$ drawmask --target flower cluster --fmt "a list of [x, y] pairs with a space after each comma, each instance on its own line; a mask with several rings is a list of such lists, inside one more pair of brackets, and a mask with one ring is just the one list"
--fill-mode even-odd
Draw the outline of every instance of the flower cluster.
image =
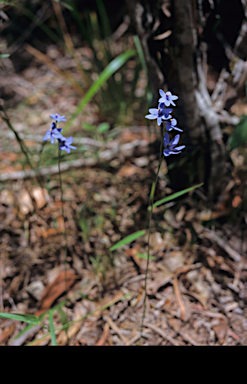
[[53, 114], [49, 116], [56, 121], [52, 123], [50, 128], [46, 133], [43, 139], [43, 141], [50, 139], [52, 144], [54, 143], [54, 138], [58, 139], [59, 145], [59, 149], [61, 150], [65, 150], [69, 154], [71, 149], [78, 149], [72, 145], [71, 145], [73, 141], [73, 137], [66, 138], [61, 134], [62, 128], [57, 128], [57, 123], [59, 122], [66, 121], [65, 116], [61, 116], [58, 114]]
[[181, 150], [186, 147], [184, 145], [175, 147], [177, 146], [181, 135], [177, 134], [171, 141], [168, 134], [173, 129], [178, 131], [183, 132], [183, 130], [177, 127], [177, 120], [171, 116], [172, 109], [167, 107], [171, 106], [169, 105], [175, 106], [174, 100], [178, 100], [178, 96], [170, 94], [172, 92], [164, 92], [163, 90], [159, 90], [160, 96], [158, 106], [158, 108], [153, 108], [149, 109], [149, 114], [145, 116], [148, 119], [153, 120], [157, 119], [157, 123], [160, 127], [160, 124], [166, 122], [166, 131], [163, 142], [164, 148], [163, 152], [164, 156], [168, 156], [171, 154], [176, 154], [181, 153]]

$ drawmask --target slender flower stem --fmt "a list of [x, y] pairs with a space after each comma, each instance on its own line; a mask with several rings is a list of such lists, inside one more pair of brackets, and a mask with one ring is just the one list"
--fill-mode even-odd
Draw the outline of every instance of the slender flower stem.
[[5, 122], [10, 129], [14, 134], [17, 141], [19, 145], [21, 150], [25, 157], [27, 162], [32, 170], [34, 171], [37, 181], [41, 188], [43, 194], [44, 196], [43, 190], [43, 186], [42, 181], [40, 177], [37, 172], [37, 170], [33, 165], [28, 153], [28, 150], [24, 142], [20, 137], [17, 131], [16, 131], [11, 123], [6, 111], [2, 106], [2, 110], [4, 115], [1, 114], [1, 117]]
[[162, 154], [163, 144], [161, 139], [159, 162], [158, 168], [155, 180], [152, 184], [149, 201], [149, 205], [151, 208], [149, 212], [148, 234], [148, 243], [147, 260], [145, 274], [144, 296], [143, 312], [142, 316], [141, 327], [140, 333], [139, 344], [141, 343], [142, 334], [143, 332], [143, 328], [146, 310], [147, 289], [147, 277], [149, 264], [150, 254], [150, 241], [151, 227], [151, 223], [153, 208], [153, 203], [154, 195], [158, 179], [158, 177], [160, 169], [162, 162]]
[[68, 294], [67, 279], [67, 262], [68, 248], [67, 235], [65, 223], [64, 205], [63, 192], [62, 180], [61, 173], [60, 165], [61, 161], [61, 151], [59, 147], [60, 143], [58, 141], [58, 162], [59, 178], [60, 182], [61, 198], [62, 209], [62, 213], [64, 228], [64, 234], [66, 246], [65, 249], [65, 285], [66, 299]]

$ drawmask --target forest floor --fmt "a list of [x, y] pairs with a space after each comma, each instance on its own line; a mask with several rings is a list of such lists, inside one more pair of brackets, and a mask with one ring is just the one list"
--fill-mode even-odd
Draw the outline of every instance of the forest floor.
[[[155, 134], [150, 135], [146, 127], [138, 124], [123, 128], [115, 128], [111, 139], [106, 141], [93, 137], [88, 141], [82, 138], [81, 121], [97, 125], [97, 107], [92, 103], [85, 108], [85, 113], [76, 120], [69, 134], [75, 137], [75, 144], [79, 151], [63, 157], [63, 163], [73, 162], [63, 174], [65, 222], [68, 241], [67, 270], [67, 297], [64, 274], [66, 249], [57, 166], [47, 160], [53, 146], [46, 144], [46, 171], [41, 180], [43, 191], [36, 179], [27, 176], [28, 166], [23, 170], [23, 157], [15, 138], [1, 119], [0, 168], [0, 254], [0, 306], [2, 312], [30, 314], [40, 314], [57, 305], [54, 320], [58, 345], [138, 345], [143, 307], [147, 245], [148, 209], [150, 189], [158, 167], [158, 158], [150, 144], [155, 138]], [[207, 199], [199, 189], [154, 209], [150, 236], [150, 260], [147, 285], [147, 307], [141, 345], [247, 345], [247, 260], [246, 223], [247, 213], [244, 209], [244, 188], [246, 177], [235, 170], [225, 192], [225, 200], [214, 209], [207, 207]], [[5, 98], [9, 119], [37, 161], [42, 145], [42, 139], [51, 122], [49, 115], [53, 113], [69, 116], [78, 103], [78, 96], [72, 87], [45, 65], [34, 61], [18, 75], [10, 65], [1, 80], [1, 97]], [[51, 345], [51, 335], [37, 324], [20, 335], [26, 324], [10, 319], [0, 319], [0, 345]], [[173, 192], [169, 186], [166, 164], [163, 160], [155, 197], [156, 201]], [[147, 234], [130, 244], [111, 252], [110, 247], [129, 234], [143, 229]], [[70, 62], [63, 61], [63, 69], [69, 69]], [[65, 332], [60, 325], [71, 322]], [[49, 324], [46, 317], [44, 323]]]

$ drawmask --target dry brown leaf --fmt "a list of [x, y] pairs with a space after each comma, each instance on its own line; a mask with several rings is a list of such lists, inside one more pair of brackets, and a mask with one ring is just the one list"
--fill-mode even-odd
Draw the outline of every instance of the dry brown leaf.
[[38, 227], [36, 229], [36, 234], [41, 237], [46, 238], [50, 236], [56, 235], [60, 233], [64, 233], [64, 221], [62, 216], [59, 216], [57, 219], [57, 228], [50, 228], [46, 229], [42, 228], [42, 229]]
[[154, 280], [147, 285], [147, 291], [148, 295], [152, 295], [156, 294], [159, 288], [165, 285], [169, 282], [170, 282], [173, 276], [173, 273], [168, 270], [164, 268], [165, 269], [161, 272], [156, 273], [155, 276]]
[[48, 193], [46, 189], [44, 188], [42, 189], [41, 187], [37, 187], [32, 190], [32, 195], [36, 203], [38, 209], [39, 209], [43, 208], [46, 204], [48, 199]]
[[47, 310], [50, 309], [54, 301], [61, 295], [66, 291], [66, 286], [68, 290], [69, 289], [79, 277], [77, 276], [73, 270], [68, 270], [67, 273], [67, 283], [66, 285], [65, 278], [65, 271], [61, 271], [55, 280], [55, 281], [50, 284], [46, 287], [43, 295], [41, 300], [40, 309], [34, 315], [38, 316]]
[[179, 268], [181, 268], [184, 264], [185, 258], [184, 254], [180, 251], [178, 251], [172, 250], [166, 257], [164, 263], [166, 267], [169, 271], [174, 272]]
[[137, 173], [140, 173], [141, 171], [142, 170], [138, 167], [133, 165], [127, 166], [129, 165], [126, 165], [124, 166], [119, 170], [117, 174], [121, 176], [130, 177]]
[[109, 334], [110, 326], [108, 322], [106, 323], [105, 324], [104, 329], [102, 334], [100, 338], [96, 344], [94, 345], [96, 346], [100, 346], [104, 345], [106, 341]]
[[14, 331], [16, 326], [16, 322], [13, 322], [12, 324], [4, 328], [0, 336], [0, 343], [3, 343], [4, 342], [11, 337]]
[[200, 272], [196, 270], [192, 270], [187, 273], [186, 277], [188, 280], [192, 285], [198, 294], [200, 298], [200, 302], [204, 304], [202, 305], [205, 306], [209, 296], [208, 289], [207, 285], [206, 284], [203, 280], [199, 273]]
[[223, 344], [225, 340], [226, 335], [228, 330], [228, 326], [227, 321], [226, 319], [219, 319], [219, 324], [212, 327], [216, 335], [218, 340], [219, 340], [220, 344]]
[[140, 253], [141, 244], [139, 243], [137, 243], [134, 247], [130, 248], [129, 249], [125, 251], [126, 255], [132, 257], [132, 258], [138, 267], [141, 268], [144, 261], [137, 256], [135, 256], [139, 253]]
[[172, 318], [168, 318], [167, 320], [170, 326], [178, 333], [180, 332], [181, 328], [181, 326], [182, 324], [180, 319]]
[[186, 309], [184, 303], [183, 304], [181, 293], [179, 288], [178, 281], [176, 277], [174, 277], [173, 282], [174, 291], [177, 302], [180, 308], [181, 313], [180, 316], [181, 320], [185, 320], [186, 313]]
[[83, 321], [74, 322], [76, 323], [70, 325], [67, 333], [63, 330], [60, 332], [56, 339], [57, 341], [57, 345], [66, 345], [69, 339], [71, 338], [79, 332], [81, 328], [84, 321], [82, 320]]
[[23, 215], [26, 215], [34, 209], [33, 206], [31, 198], [27, 191], [23, 189], [20, 193], [18, 197], [18, 201], [20, 210]]
[[238, 207], [241, 202], [242, 202], [242, 198], [238, 195], [237, 195], [233, 198], [232, 202], [232, 206], [235, 208]]

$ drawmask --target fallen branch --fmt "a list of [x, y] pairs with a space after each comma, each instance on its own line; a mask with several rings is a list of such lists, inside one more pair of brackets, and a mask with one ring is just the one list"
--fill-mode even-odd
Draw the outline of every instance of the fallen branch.
[[[121, 156], [124, 158], [128, 158], [134, 156], [138, 156], [143, 155], [148, 153], [148, 142], [145, 140], [135, 140], [132, 142], [123, 144], [119, 146], [116, 142], [111, 149], [108, 149], [102, 152], [96, 158], [96, 156], [88, 158], [80, 159], [68, 162], [61, 163], [61, 173], [72, 169], [84, 167], [90, 167], [95, 165], [101, 162], [108, 162], [112, 160], [117, 157]], [[57, 165], [49, 166], [50, 167], [43, 168], [36, 172], [32, 170], [12, 172], [13, 173], [5, 173], [0, 176], [0, 182], [4, 182], [12, 180], [28, 179], [33, 178], [37, 176], [43, 176], [50, 175], [58, 173], [58, 169]]]

